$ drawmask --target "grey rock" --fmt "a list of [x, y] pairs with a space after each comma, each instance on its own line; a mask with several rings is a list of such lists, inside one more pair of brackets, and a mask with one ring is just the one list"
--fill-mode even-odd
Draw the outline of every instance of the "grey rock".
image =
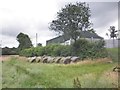
[[71, 57], [66, 57], [65, 59], [64, 57], [63, 63], [65, 64], [69, 64], [71, 61]]
[[42, 58], [42, 56], [41, 58], [40, 56], [36, 58], [36, 62], [40, 62]]
[[59, 63], [61, 59], [61, 57], [56, 57], [54, 60], [55, 63]]
[[60, 61], [59, 62], [60, 64], [64, 64], [65, 57], [61, 57]]
[[54, 63], [55, 57], [51, 57], [51, 61], [50, 59], [49, 63]]
[[42, 62], [44, 63], [48, 63], [47, 62], [48, 57], [44, 57], [43, 59], [42, 57]]
[[72, 57], [71, 60], [71, 62], [76, 62], [80, 60], [80, 58], [78, 57]]
[[36, 58], [37, 57], [31, 57], [29, 61], [29, 62], [33, 63], [31, 62], [35, 62]]
[[48, 58], [47, 56], [47, 63], [50, 63], [51, 62], [53, 58], [49, 56]]

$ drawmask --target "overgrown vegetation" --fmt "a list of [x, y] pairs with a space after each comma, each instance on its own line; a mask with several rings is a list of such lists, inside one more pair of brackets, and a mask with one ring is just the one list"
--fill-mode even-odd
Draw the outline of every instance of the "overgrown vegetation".
[[79, 39], [81, 40], [78, 40], [74, 43], [71, 45], [64, 45], [54, 44], [48, 45], [44, 47], [34, 47], [27, 49], [21, 51], [20, 54], [20, 55], [25, 56], [41, 56], [45, 55], [54, 56], [78, 56], [82, 59], [89, 58], [103, 58], [107, 56], [107, 52], [105, 48], [104, 47], [104, 41], [100, 40], [102, 41], [90, 42], [84, 39]]
[[15, 55], [19, 54], [18, 51], [18, 49], [14, 47], [12, 48], [5, 47], [3, 48], [2, 49], [2, 55]]
[[82, 61], [81, 63], [65, 65], [61, 64], [50, 64], [34, 63], [30, 63], [25, 61], [25, 58], [21, 58], [19, 61], [19, 58], [12, 57], [11, 60], [7, 61], [4, 61], [2, 65], [2, 87], [5, 88], [117, 88], [118, 82], [118, 80], [117, 73], [113, 72], [111, 72], [113, 67], [116, 66], [116, 63], [106, 63], [105, 60], [100, 60]]
[[118, 62], [119, 62], [118, 58], [120, 58], [119, 52], [118, 51], [120, 48], [120, 47], [118, 48], [107, 48], [108, 53], [108, 57], [112, 58], [113, 61]]

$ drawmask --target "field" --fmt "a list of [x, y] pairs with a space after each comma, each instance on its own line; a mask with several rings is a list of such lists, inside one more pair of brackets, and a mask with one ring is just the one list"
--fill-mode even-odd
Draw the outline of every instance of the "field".
[[[75, 64], [70, 64], [66, 65], [60, 64], [50, 64], [34, 63], [30, 63], [26, 61], [26, 58], [22, 57], [9, 56], [9, 58], [6, 58], [2, 65], [2, 88], [73, 88], [78, 85], [75, 85], [74, 79], [79, 79], [78, 84], [80, 84], [80, 88], [117, 88], [118, 86], [118, 72], [113, 72], [112, 70], [117, 64], [117, 62], [110, 63], [108, 62], [112, 60], [109, 58], [107, 58], [95, 60], [87, 60], [79, 62]], [[114, 53], [116, 53], [115, 51]]]

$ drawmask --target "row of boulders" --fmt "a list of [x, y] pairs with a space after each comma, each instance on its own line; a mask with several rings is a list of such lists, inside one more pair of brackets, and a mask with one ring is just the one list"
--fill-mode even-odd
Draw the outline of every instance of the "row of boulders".
[[37, 62], [46, 63], [57, 63], [66, 64], [78, 62], [80, 59], [79, 57], [73, 56], [75, 57], [70, 56], [66, 57], [58, 57], [44, 56], [41, 56], [37, 57], [29, 57], [28, 60], [27, 58], [28, 62], [32, 62], [30, 63], [35, 62], [39, 63]]

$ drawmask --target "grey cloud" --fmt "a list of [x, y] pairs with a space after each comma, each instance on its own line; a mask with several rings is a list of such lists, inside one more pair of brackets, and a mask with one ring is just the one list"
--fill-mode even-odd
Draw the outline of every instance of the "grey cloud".
[[5, 26], [7, 27], [2, 27], [2, 35], [12, 37], [18, 36], [16, 35], [22, 30], [24, 29], [22, 27], [14, 26]]
[[[35, 37], [36, 33], [38, 33], [39, 41], [40, 42], [45, 42], [47, 40], [51, 39], [51, 38], [56, 36], [56, 33], [54, 31], [50, 31], [48, 27], [49, 27], [49, 24], [51, 21], [48, 22], [43, 20], [39, 20], [38, 21], [34, 23], [33, 21], [30, 21], [30, 23], [26, 22], [27, 23], [20, 21], [18, 18], [19, 22], [18, 20], [19, 23], [13, 22], [15, 21], [11, 22], [13, 24], [8, 23], [6, 26], [4, 25], [1, 30], [2, 32], [1, 34], [7, 37], [15, 38], [13, 39], [16, 41], [15, 39], [17, 35], [18, 35], [20, 31], [21, 32], [28, 34], [33, 41], [35, 42]], [[88, 2], [89, 6], [90, 4], [91, 14], [92, 14], [91, 19], [93, 22], [94, 27], [95, 29], [98, 28], [103, 28], [113, 22], [117, 20], [118, 18], [117, 19], [118, 6], [117, 8], [118, 3], [116, 2]], [[59, 9], [63, 7], [63, 6], [68, 3], [63, 1], [62, 1], [60, 3], [60, 1], [58, 2], [59, 4], [57, 8], [59, 12]], [[5, 42], [7, 43], [8, 41], [6, 40]], [[101, 32], [102, 34], [102, 31], [98, 31]], [[55, 15], [57, 13], [56, 11]], [[27, 18], [26, 16], [25, 18]], [[39, 17], [37, 18], [39, 19]], [[75, 0], [74, 1], [75, 3]], [[34, 27], [31, 27], [32, 26]]]
[[107, 25], [112, 22], [116, 21], [118, 19], [117, 15], [119, 14], [117, 14], [118, 10], [118, 3], [116, 2], [93, 2], [95, 3], [91, 2], [93, 3], [89, 3], [91, 11], [91, 18], [94, 22], [93, 23], [95, 28], [105, 27]]
[[96, 18], [100, 16], [101, 14], [105, 14], [111, 12], [113, 12], [117, 10], [118, 6], [117, 7], [118, 3], [116, 2], [92, 2], [87, 4], [91, 5], [90, 6], [90, 8], [92, 12], [92, 17]]

